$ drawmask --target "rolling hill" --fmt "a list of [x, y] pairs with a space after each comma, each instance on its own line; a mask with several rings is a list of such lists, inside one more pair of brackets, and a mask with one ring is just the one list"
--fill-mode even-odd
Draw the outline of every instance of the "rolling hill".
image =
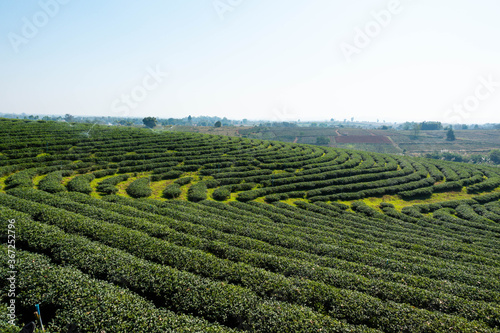
[[[75, 323], [86, 332], [494, 332], [500, 331], [500, 168], [292, 143], [202, 134], [50, 122], [0, 119], [0, 209], [3, 259], [0, 266], [2, 297], [0, 329], [10, 333], [20, 329], [8, 324], [11, 299], [15, 299], [16, 326], [33, 320], [34, 305], [38, 303], [48, 332], [61, 332], [67, 323]], [[14, 276], [15, 297], [9, 294]]]

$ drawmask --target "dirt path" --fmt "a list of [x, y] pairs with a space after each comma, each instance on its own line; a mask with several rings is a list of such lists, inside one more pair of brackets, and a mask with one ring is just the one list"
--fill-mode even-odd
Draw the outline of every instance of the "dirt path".
[[405, 151], [400, 147], [398, 147], [400, 146], [396, 144], [390, 136], [386, 136], [391, 142], [394, 147], [402, 152]]

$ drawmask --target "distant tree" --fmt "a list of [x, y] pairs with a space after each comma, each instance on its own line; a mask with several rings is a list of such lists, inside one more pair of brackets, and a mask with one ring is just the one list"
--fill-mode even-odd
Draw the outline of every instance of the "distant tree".
[[455, 136], [454, 132], [452, 128], [451, 128], [447, 131], [446, 140], [449, 141], [454, 141], [456, 139]]
[[412, 126], [413, 138], [416, 139], [418, 138], [421, 128], [421, 125], [417, 123], [413, 123]]
[[72, 115], [68, 114], [67, 113], [64, 117], [65, 121], [68, 122], [72, 122], [74, 121], [74, 117]]
[[498, 149], [494, 149], [490, 151], [489, 156], [490, 160], [494, 163], [496, 164], [500, 164], [500, 150]]
[[[486, 157], [480, 154], [471, 154], [469, 158], [469, 163], [475, 163], [475, 164], [479, 163], [483, 163], [485, 161]], [[491, 160], [491, 157], [490, 158]]]
[[462, 130], [467, 130], [468, 129], [468, 125], [464, 124], [462, 124]]
[[322, 145], [326, 145], [330, 143], [330, 138], [323, 136], [321, 136], [316, 138], [316, 144]]
[[214, 127], [221, 127], [222, 125], [221, 121], [217, 121], [216, 123], [215, 121]]
[[406, 122], [402, 124], [401, 127], [404, 130], [409, 130], [411, 129], [413, 124], [409, 122]]
[[441, 123], [442, 122], [425, 122], [421, 123], [421, 129], [424, 130], [441, 130], [443, 127]]
[[154, 117], [145, 117], [147, 118], [143, 118], [143, 122], [146, 127], [150, 128], [154, 128], [157, 124], [157, 119]]
[[458, 154], [460, 153], [450, 152], [443, 152], [441, 155], [443, 160], [452, 161], [461, 162], [464, 160], [462, 155]]
[[441, 154], [439, 152], [435, 151], [431, 152], [433, 153], [427, 153], [423, 156], [425, 156], [425, 158], [432, 159], [439, 159], [441, 158]]
[[309, 125], [312, 127], [317, 127], [318, 125], [318, 124], [314, 122]]
[[192, 122], [192, 118], [190, 114], [188, 117], [188, 123], [191, 124]]

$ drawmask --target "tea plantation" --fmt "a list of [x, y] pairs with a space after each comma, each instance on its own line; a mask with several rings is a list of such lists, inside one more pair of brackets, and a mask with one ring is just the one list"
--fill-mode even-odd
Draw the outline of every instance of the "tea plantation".
[[[46, 332], [65, 332], [67, 323], [75, 323], [85, 332], [500, 332], [500, 168], [306, 145], [190, 133], [162, 132], [140, 129], [50, 122], [0, 119], [0, 215], [2, 223], [0, 331], [15, 332], [34, 318], [34, 304], [39, 304]], [[10, 285], [15, 275], [15, 326], [9, 324]]]

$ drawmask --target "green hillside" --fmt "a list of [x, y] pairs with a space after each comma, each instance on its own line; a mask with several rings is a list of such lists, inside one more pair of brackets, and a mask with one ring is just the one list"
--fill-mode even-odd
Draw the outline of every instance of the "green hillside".
[[[309, 145], [202, 134], [50, 122], [0, 119], [0, 210], [2, 233], [0, 332], [17, 332], [23, 324], [33, 320], [34, 304], [39, 304], [47, 332], [63, 332], [67, 323], [75, 323], [86, 332], [500, 332], [500, 168]], [[9, 324], [9, 279], [15, 277], [16, 328]]]

